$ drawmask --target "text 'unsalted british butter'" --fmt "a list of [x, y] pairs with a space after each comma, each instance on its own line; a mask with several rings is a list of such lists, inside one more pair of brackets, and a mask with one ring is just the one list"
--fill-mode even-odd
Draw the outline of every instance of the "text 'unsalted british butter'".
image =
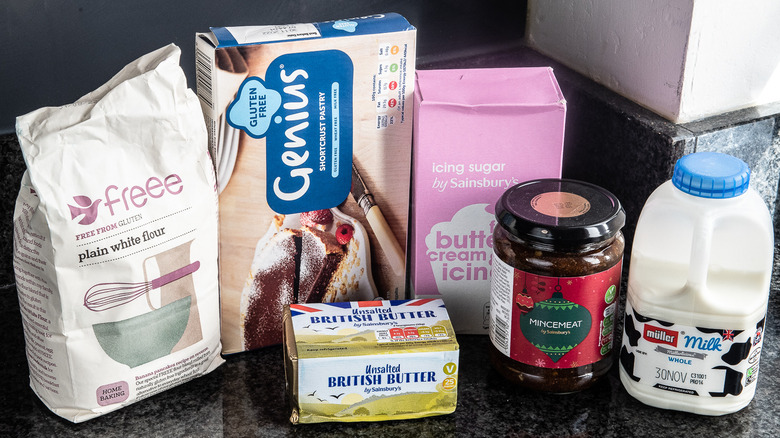
[[418, 418], [455, 412], [457, 399], [459, 345], [442, 300], [383, 300], [335, 303], [291, 304], [285, 308], [284, 323], [285, 372], [292, 413], [290, 419], [292, 423], [375, 421]]

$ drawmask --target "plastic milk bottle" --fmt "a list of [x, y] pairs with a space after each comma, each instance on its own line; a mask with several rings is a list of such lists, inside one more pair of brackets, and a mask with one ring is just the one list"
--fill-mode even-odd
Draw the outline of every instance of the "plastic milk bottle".
[[676, 164], [672, 180], [664, 183], [651, 194], [642, 210], [636, 229], [630, 263], [623, 341], [620, 357], [620, 378], [627, 392], [647, 405], [708, 415], [722, 415], [740, 410], [752, 400], [756, 389], [773, 258], [773, 227], [767, 207], [756, 191], [749, 187], [750, 170], [742, 160], [720, 153], [703, 152], [684, 156]]

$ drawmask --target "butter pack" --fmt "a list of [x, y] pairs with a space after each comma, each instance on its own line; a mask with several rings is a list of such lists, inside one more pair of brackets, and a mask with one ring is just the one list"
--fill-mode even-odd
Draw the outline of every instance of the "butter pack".
[[387, 300], [310, 304], [291, 304], [284, 309], [284, 333], [285, 371], [292, 423], [379, 421], [417, 418], [452, 413], [456, 409], [457, 397], [459, 346], [442, 299], [420, 299], [416, 300]]
[[416, 30], [401, 15], [391, 13], [327, 22], [264, 26], [219, 27], [196, 35], [196, 64], [198, 91], [210, 137], [209, 146], [216, 165], [219, 199], [221, 329], [224, 353], [233, 353], [281, 343], [282, 312], [285, 304], [406, 298], [405, 271], [411, 160], [412, 114]]

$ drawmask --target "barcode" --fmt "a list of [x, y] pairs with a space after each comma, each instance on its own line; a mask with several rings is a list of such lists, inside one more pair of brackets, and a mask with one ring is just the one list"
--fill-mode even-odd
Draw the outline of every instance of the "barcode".
[[214, 109], [212, 95], [213, 95], [212, 84], [212, 65], [211, 60], [203, 51], [198, 48], [196, 51], [196, 70], [197, 92], [198, 97], [209, 106], [212, 110]]
[[494, 323], [492, 327], [493, 337], [493, 343], [503, 351], [508, 351], [508, 323], [507, 321], [496, 316]]

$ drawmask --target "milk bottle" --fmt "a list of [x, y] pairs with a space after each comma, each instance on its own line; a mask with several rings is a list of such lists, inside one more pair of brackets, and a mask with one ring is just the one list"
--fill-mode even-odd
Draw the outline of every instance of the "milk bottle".
[[647, 405], [708, 415], [721, 415], [734, 412], [746, 406], [755, 394], [773, 258], [773, 227], [767, 207], [756, 191], [749, 187], [750, 170], [743, 161], [725, 154], [703, 152], [683, 156], [676, 164], [672, 180], [664, 183], [651, 194], [642, 211], [637, 225], [630, 263], [623, 341], [620, 357], [620, 375], [622, 383], [631, 395]]

